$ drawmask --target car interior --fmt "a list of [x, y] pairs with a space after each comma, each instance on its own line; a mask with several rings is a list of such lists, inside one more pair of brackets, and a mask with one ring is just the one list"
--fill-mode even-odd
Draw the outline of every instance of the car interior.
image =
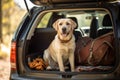
[[[42, 18], [36, 22], [37, 26], [32, 27], [35, 28], [34, 31], [33, 35], [31, 35], [31, 39], [26, 41], [28, 41], [28, 42], [26, 46], [25, 57], [25, 63], [27, 63], [38, 57], [43, 57], [43, 53], [44, 51], [49, 45], [54, 38], [57, 32], [55, 30], [52, 26], [55, 21], [60, 18], [70, 18], [76, 22], [77, 23], [77, 27], [74, 31], [74, 33], [76, 41], [77, 43], [78, 38], [81, 37], [89, 37], [93, 39], [97, 39], [96, 38], [105, 34], [109, 32], [112, 32], [113, 30], [112, 24], [111, 20], [110, 15], [106, 10], [98, 9], [93, 9], [89, 10], [76, 10], [58, 11], [53, 11], [44, 13], [44, 17], [43, 15]], [[95, 72], [108, 71], [112, 70], [112, 68], [116, 65], [114, 64], [110, 66], [109, 65], [103, 66], [105, 65], [90, 66], [92, 65], [79, 65], [79, 68], [82, 70], [79, 72]], [[26, 66], [30, 69], [29, 70], [33, 71], [36, 69], [31, 69], [28, 65]], [[30, 60], [27, 59], [29, 58]], [[85, 31], [86, 30], [88, 31]]]

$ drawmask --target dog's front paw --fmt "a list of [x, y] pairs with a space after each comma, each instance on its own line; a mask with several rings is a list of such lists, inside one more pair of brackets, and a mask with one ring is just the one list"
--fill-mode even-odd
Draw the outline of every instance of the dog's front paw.
[[65, 72], [65, 70], [60, 70], [60, 72]]
[[65, 70], [64, 69], [60, 69], [61, 72], [65, 72]]
[[73, 68], [71, 68], [71, 72], [75, 72], [75, 69]]
[[70, 70], [73, 72], [75, 72], [75, 70]]

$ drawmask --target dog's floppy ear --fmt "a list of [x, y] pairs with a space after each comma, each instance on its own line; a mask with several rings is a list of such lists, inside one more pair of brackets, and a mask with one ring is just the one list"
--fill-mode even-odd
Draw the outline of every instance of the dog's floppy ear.
[[57, 32], [58, 28], [58, 25], [59, 19], [57, 20], [53, 23], [53, 27]]
[[76, 22], [71, 19], [70, 20], [72, 24], [73, 29], [75, 29], [77, 26]]

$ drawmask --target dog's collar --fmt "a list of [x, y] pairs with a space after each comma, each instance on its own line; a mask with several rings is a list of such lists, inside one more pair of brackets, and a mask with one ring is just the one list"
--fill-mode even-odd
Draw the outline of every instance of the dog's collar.
[[59, 35], [58, 38], [61, 42], [61, 43], [65, 43], [69, 42], [72, 38], [72, 35], [71, 38], [68, 40], [64, 40], [60, 39]]

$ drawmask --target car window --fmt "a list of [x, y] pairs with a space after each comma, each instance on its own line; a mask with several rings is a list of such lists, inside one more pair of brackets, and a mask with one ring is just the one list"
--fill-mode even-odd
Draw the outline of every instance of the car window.
[[[109, 14], [108, 13], [108, 12], [104, 10], [92, 10], [88, 9], [90, 10], [71, 10], [73, 11], [69, 10], [71, 11], [65, 10], [67, 11], [63, 10], [65, 11], [50, 11], [44, 14], [44, 15], [39, 23], [40, 24], [36, 27], [39, 28], [44, 28], [49, 27], [47, 28], [51, 27], [51, 29], [53, 24], [57, 19], [62, 18], [72, 18], [76, 19], [77, 27], [76, 31], [80, 31], [83, 35], [84, 36], [88, 36], [94, 38], [94, 34], [96, 38], [97, 34], [97, 33], [100, 29], [107, 28], [112, 28], [112, 25], [109, 25], [109, 27], [104, 26], [106, 25], [106, 22], [104, 22], [104, 16]], [[109, 24], [108, 22], [107, 26]]]
[[[80, 11], [80, 14], [69, 14], [67, 15], [68, 17], [76, 17], [78, 22], [78, 30], [81, 30], [84, 33], [85, 36], [88, 36], [89, 35], [90, 25], [91, 24], [91, 20], [92, 18], [91, 18], [91, 13], [82, 13], [82, 11]], [[81, 13], [82, 13], [82, 14]]]
[[[80, 11], [78, 15], [78, 13], [73, 14], [69, 14], [66, 16], [70, 17], [73, 16], [71, 17], [76, 17], [78, 21], [78, 29], [81, 29], [85, 35], [86, 36], [90, 36], [90, 28], [93, 26], [95, 26], [95, 22], [94, 24], [93, 18], [95, 18], [96, 19], [98, 23], [97, 22], [96, 30], [101, 29], [105, 26], [103, 24], [103, 20], [104, 16], [108, 13], [106, 11], [102, 10], [90, 10], [86, 11]], [[92, 26], [92, 21], [93, 21], [93, 25]]]
[[42, 18], [37, 27], [38, 28], [46, 28], [50, 18], [52, 14], [52, 12], [48, 12], [50, 13], [46, 13]]

